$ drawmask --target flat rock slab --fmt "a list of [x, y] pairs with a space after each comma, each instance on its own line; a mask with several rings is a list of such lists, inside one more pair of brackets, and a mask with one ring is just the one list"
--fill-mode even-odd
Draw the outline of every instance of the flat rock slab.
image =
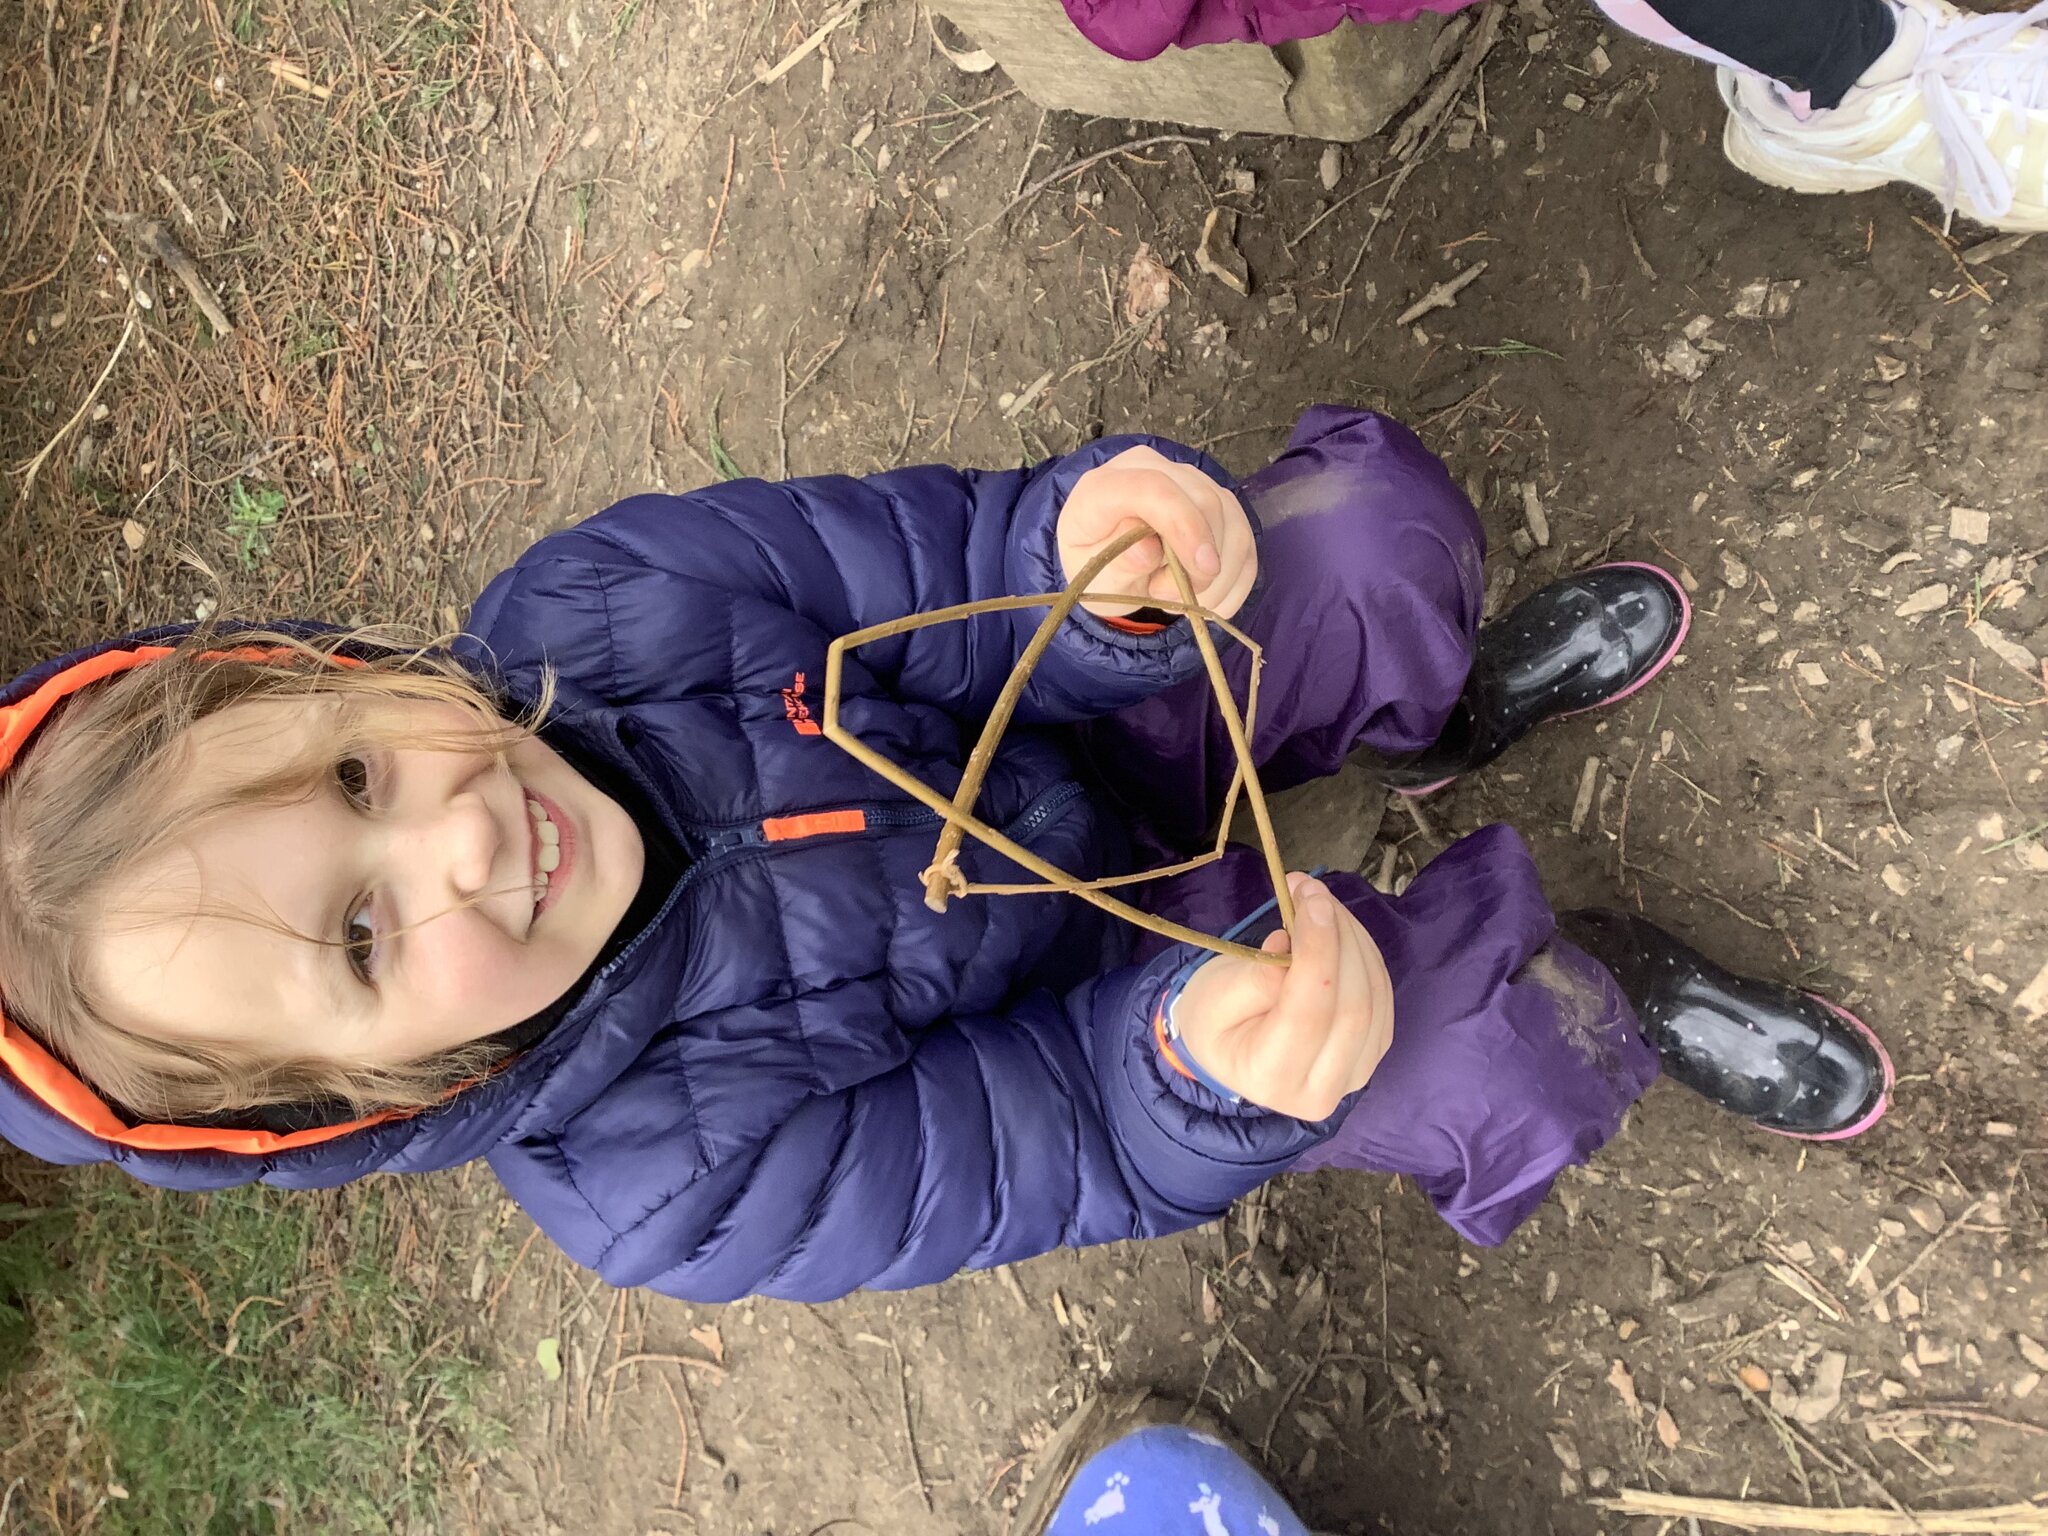
[[1270, 47], [1242, 42], [1173, 50], [1144, 63], [1127, 62], [1102, 52], [1078, 33], [1057, 0], [936, 0], [935, 8], [992, 55], [1026, 96], [1045, 107], [1084, 114], [1227, 130], [1355, 141], [1377, 132], [1414, 97], [1428, 78], [1430, 50], [1444, 20], [1430, 12], [1413, 22], [1362, 27], [1349, 22], [1323, 37]]

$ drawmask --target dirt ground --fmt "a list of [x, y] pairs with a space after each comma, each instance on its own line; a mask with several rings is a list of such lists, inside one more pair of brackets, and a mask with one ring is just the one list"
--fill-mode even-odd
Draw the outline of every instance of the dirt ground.
[[[474, 456], [510, 493], [452, 541], [441, 501], [434, 609], [520, 545], [634, 490], [702, 485], [727, 461], [746, 474], [857, 472], [925, 458], [1000, 465], [1136, 427], [1203, 445], [1240, 471], [1276, 453], [1296, 412], [1321, 399], [1371, 404], [1412, 422], [1470, 489], [1486, 519], [1503, 600], [1601, 556], [1665, 561], [1695, 586], [1699, 615], [1683, 662], [1644, 697], [1542, 736], [1411, 815], [1346, 785], [1290, 817], [1289, 857], [1405, 877], [1454, 834], [1505, 819], [1530, 838], [1559, 902], [1626, 901], [1748, 968], [1827, 989], [1884, 1032], [1902, 1072], [1899, 1105], [1877, 1133], [1839, 1149], [1752, 1135], [1668, 1085], [1500, 1251], [1464, 1247], [1407, 1187], [1333, 1174], [1280, 1181], [1217, 1227], [1170, 1241], [1060, 1254], [909, 1295], [713, 1308], [613, 1293], [567, 1266], [484, 1189], [442, 1179], [451, 1255], [482, 1229], [521, 1256], [470, 1286], [505, 1354], [502, 1403], [514, 1443], [451, 1490], [448, 1529], [591, 1533], [995, 1532], [1034, 1447], [1086, 1390], [1151, 1385], [1222, 1414], [1319, 1530], [1444, 1536], [1673, 1530], [1598, 1506], [1624, 1487], [1828, 1505], [1976, 1506], [2042, 1494], [2048, 1377], [2048, 1093], [2033, 1066], [2048, 1042], [2048, 680], [2048, 566], [2034, 455], [2048, 439], [2041, 246], [1999, 250], [1910, 193], [1799, 200], [1752, 184], [1721, 161], [1711, 79], [1603, 29], [1592, 11], [1519, 3], [1456, 122], [1396, 188], [1385, 138], [1346, 148], [1043, 115], [1000, 75], [957, 71], [914, 4], [525, 4], [495, 34], [499, 89], [453, 92], [439, 219], [480, 243], [450, 261], [502, 271], [541, 322], [511, 351], [525, 430]], [[1234, 208], [1248, 297], [1196, 269], [1205, 215]], [[1124, 279], [1145, 247], [1172, 273], [1164, 312], [1132, 324]], [[1474, 259], [1487, 271], [1416, 329], [1394, 317]], [[1153, 140], [1020, 201], [1033, 181], [1132, 140]], [[752, 81], [842, 14], [821, 45], [769, 84]], [[276, 113], [319, 109], [284, 89]], [[536, 1359], [559, 1340], [559, 1380]]]

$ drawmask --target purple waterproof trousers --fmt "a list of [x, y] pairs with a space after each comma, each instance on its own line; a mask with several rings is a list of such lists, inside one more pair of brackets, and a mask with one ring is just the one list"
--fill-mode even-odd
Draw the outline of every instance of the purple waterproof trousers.
[[[1599, 1149], [1659, 1069], [1610, 973], [1559, 938], [1528, 848], [1508, 826], [1491, 826], [1464, 838], [1429, 864], [1399, 898], [1381, 895], [1356, 873], [1334, 872], [1325, 879], [1378, 943], [1394, 983], [1395, 1023], [1391, 1050], [1335, 1135], [1296, 1165], [1303, 1170], [1338, 1167], [1411, 1175], [1454, 1229], [1475, 1243], [1497, 1244], [1541, 1203], [1556, 1173]], [[1335, 772], [1359, 747], [1397, 756], [1433, 742], [1462, 690], [1481, 613], [1483, 534], [1474, 511], [1443, 465], [1404, 426], [1376, 413], [1317, 406], [1298, 422], [1285, 453], [1241, 487], [1262, 525], [1260, 595], [1246, 629], [1266, 653], [1252, 748], [1269, 791]], [[1090, 759], [1161, 863], [1205, 847], [1235, 760], [1202, 676], [1084, 729]], [[1241, 847], [1217, 863], [1147, 889], [1150, 908], [1207, 932], [1221, 932], [1271, 896], [1262, 857]], [[1240, 701], [1250, 657], [1236, 647], [1224, 656]]]

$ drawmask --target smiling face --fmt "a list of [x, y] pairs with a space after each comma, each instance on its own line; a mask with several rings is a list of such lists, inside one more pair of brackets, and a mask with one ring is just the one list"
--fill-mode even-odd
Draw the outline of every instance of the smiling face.
[[105, 912], [89, 964], [97, 1003], [111, 1022], [151, 1035], [249, 1045], [266, 1055], [378, 1067], [417, 1061], [519, 1023], [561, 998], [593, 962], [638, 892], [645, 852], [632, 818], [540, 739], [523, 735], [501, 753], [487, 726], [453, 704], [407, 700], [345, 701], [330, 699], [257, 700], [234, 705], [190, 728], [188, 784], [216, 792], [315, 764], [309, 793], [211, 812], [124, 881], [119, 905]]

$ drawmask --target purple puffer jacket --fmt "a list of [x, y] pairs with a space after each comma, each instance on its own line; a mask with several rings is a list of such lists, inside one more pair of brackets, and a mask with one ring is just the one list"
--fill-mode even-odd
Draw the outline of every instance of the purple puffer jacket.
[[[974, 898], [935, 916], [920, 898], [937, 819], [817, 735], [812, 717], [832, 637], [912, 611], [1062, 586], [1053, 528], [1065, 495], [1083, 471], [1142, 440], [1229, 483], [1219, 466], [1176, 444], [1126, 436], [1023, 471], [910, 468], [870, 478], [730, 483], [680, 497], [638, 496], [534, 546], [480, 598], [468, 647], [516, 696], [530, 696], [545, 665], [560, 674], [558, 730], [638, 782], [691, 862], [671, 900], [539, 1047], [433, 1112], [293, 1135], [127, 1124], [16, 1028], [0, 1023], [0, 1136], [55, 1163], [115, 1162], [152, 1184], [328, 1186], [378, 1171], [435, 1170], [483, 1156], [559, 1246], [610, 1281], [707, 1301], [760, 1293], [823, 1300], [862, 1286], [903, 1288], [1066, 1245], [1161, 1234], [1202, 1222], [1293, 1161], [1332, 1129], [1221, 1102], [1162, 1067], [1149, 1026], [1182, 949], [1131, 965], [1131, 931], [1069, 897]], [[1078, 614], [1043, 659], [988, 776], [979, 813], [1064, 869], [1089, 877], [1130, 867], [1124, 826], [1082, 783], [1063, 724], [1115, 711], [1191, 675], [1200, 664], [1186, 624], [1138, 637]], [[847, 665], [843, 718], [863, 738], [945, 792], [1039, 615], [1024, 611], [923, 630], [861, 650]], [[0, 767], [34, 725], [32, 704], [142, 654], [129, 639], [41, 666], [0, 694]], [[1022, 879], [1016, 866], [969, 843], [962, 860], [973, 880]], [[823, 832], [772, 820], [841, 811]]]
[[1061, 0], [1072, 22], [1093, 44], [1114, 56], [1135, 61], [1150, 59], [1171, 48], [1228, 42], [1255, 42], [1269, 46], [1328, 33], [1348, 20], [1364, 24], [1407, 22], [1426, 12], [1451, 13], [1479, 0]]

